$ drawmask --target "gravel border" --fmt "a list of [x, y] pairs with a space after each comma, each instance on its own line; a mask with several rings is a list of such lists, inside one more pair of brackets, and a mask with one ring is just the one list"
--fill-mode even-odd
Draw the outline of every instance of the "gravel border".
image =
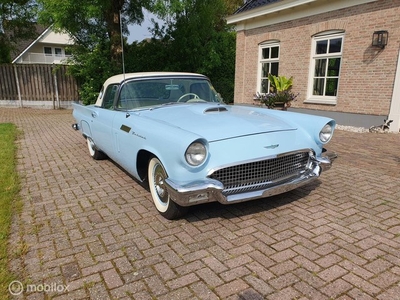
[[[368, 128], [360, 127], [349, 126], [341, 125], [336, 125], [336, 129], [345, 131], [361, 133], [369, 133], [369, 129]], [[387, 133], [398, 134], [399, 132], [390, 131], [388, 132], [384, 132]]]
[[353, 132], [363, 133], [368, 132], [370, 131], [366, 128], [362, 127], [360, 127], [346, 126], [342, 125], [338, 125], [337, 124], [336, 129], [341, 130]]

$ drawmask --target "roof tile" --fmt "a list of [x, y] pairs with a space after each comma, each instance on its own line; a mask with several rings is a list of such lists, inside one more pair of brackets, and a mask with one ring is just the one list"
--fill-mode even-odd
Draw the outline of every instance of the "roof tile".
[[248, 0], [244, 5], [237, 10], [234, 14], [242, 13], [242, 12], [257, 8], [262, 6], [277, 2], [282, 0]]

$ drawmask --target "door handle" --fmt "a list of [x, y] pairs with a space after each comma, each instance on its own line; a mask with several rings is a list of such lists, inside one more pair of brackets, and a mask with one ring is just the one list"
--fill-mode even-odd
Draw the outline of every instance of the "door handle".
[[93, 118], [96, 118], [97, 116], [98, 115], [94, 112], [92, 112], [91, 115]]

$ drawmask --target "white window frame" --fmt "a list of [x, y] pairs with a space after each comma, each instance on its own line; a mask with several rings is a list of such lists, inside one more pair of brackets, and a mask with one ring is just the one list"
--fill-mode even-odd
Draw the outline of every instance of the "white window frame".
[[[263, 64], [268, 62], [271, 63], [278, 63], [278, 71], [279, 73], [279, 68], [280, 48], [280, 42], [276, 40], [272, 40], [274, 41], [270, 41], [259, 44], [258, 62], [257, 81], [257, 92], [261, 94], [266, 94], [261, 92], [261, 84], [263, 78], [265, 78], [261, 76], [262, 74], [262, 68]], [[278, 54], [278, 58], [264, 59], [262, 57], [262, 53], [263, 49], [268, 48], [272, 48], [274, 47], [278, 47], [279, 49]], [[269, 89], [270, 87], [270, 82], [269, 84]]]
[[[53, 51], [52, 47], [45, 46], [44, 48], [43, 46], [43, 52], [45, 56], [53, 56]], [[50, 49], [50, 53], [46, 53], [46, 49]]]
[[[309, 72], [308, 86], [307, 99], [304, 103], [313, 103], [320, 104], [337, 105], [337, 98], [339, 90], [339, 86], [341, 73], [341, 68], [343, 61], [343, 54], [344, 38], [345, 34], [344, 31], [328, 31], [315, 35], [312, 39], [311, 54]], [[335, 96], [313, 95], [314, 83], [314, 79], [316, 59], [325, 58], [327, 59], [332, 58], [340, 58], [339, 74], [336, 76], [338, 79], [337, 91]], [[336, 53], [316, 54], [316, 45], [318, 41], [336, 39], [341, 37], [342, 41], [341, 46], [341, 51]], [[325, 79], [329, 76], [325, 72]]]
[[[63, 53], [62, 48], [58, 47], [56, 47], [55, 46], [54, 51], [55, 56], [59, 57], [63, 56]], [[59, 53], [56, 52], [60, 51], [59, 52]]]

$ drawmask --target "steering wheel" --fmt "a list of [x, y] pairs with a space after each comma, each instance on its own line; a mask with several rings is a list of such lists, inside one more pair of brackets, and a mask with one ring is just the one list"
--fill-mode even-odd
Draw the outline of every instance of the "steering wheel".
[[177, 102], [181, 102], [182, 99], [187, 96], [194, 96], [194, 98], [192, 99], [189, 99], [185, 102], [190, 102], [188, 101], [192, 100], [192, 103], [194, 99], [200, 99], [200, 98], [197, 94], [193, 93], [187, 93], [183, 95], [177, 100]]

